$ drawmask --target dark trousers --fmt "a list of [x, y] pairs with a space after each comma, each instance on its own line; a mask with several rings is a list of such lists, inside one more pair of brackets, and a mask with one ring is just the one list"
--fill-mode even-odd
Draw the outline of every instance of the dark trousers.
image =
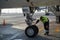
[[44, 25], [45, 33], [49, 34], [49, 21], [47, 22], [45, 22]]

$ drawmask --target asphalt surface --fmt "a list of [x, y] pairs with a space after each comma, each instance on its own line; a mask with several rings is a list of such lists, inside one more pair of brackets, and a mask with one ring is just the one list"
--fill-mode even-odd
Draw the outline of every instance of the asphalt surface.
[[[44, 35], [44, 28], [42, 23], [41, 22], [37, 24], [38, 28], [39, 28], [39, 32], [37, 36], [33, 38], [29, 38], [25, 35], [24, 31], [27, 26], [25, 23], [18, 25], [6, 24], [5, 26], [1, 25], [0, 26], [0, 39], [3, 40], [60, 40], [60, 24], [52, 23], [50, 23], [50, 31], [49, 36]], [[58, 26], [58, 31], [56, 31], [57, 29]]]

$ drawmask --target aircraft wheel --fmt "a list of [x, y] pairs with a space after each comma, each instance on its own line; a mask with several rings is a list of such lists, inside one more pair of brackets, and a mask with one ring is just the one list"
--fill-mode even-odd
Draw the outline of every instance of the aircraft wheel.
[[33, 26], [29, 26], [25, 29], [25, 33], [27, 37], [35, 37], [38, 33], [38, 27], [35, 25], [31, 25]]

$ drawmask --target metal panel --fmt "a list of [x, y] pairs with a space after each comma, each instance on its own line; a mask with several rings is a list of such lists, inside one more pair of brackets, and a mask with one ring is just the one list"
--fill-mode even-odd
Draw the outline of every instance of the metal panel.
[[[2, 0], [4, 1], [0, 1], [0, 8], [8, 8], [6, 7], [10, 8], [13, 7], [17, 7], [28, 6], [28, 2], [27, 4], [26, 0], [7, 0], [9, 1]], [[60, 5], [60, 0], [29, 0], [33, 2], [35, 6], [43, 6], [56, 5]]]

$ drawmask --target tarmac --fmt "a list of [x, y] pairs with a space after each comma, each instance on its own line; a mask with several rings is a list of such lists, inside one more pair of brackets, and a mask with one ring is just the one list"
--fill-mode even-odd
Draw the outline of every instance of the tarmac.
[[40, 21], [37, 25], [39, 29], [39, 32], [37, 36], [33, 38], [29, 38], [24, 34], [26, 33], [24, 33], [27, 26], [25, 22], [23, 23], [13, 25], [15, 24], [4, 24], [6, 25], [0, 24], [0, 40], [60, 40], [60, 24], [57, 24], [56, 22], [52, 22], [50, 23], [50, 27], [49, 30], [50, 28], [49, 32], [49, 36], [44, 35], [44, 29], [42, 21], [41, 23]]

